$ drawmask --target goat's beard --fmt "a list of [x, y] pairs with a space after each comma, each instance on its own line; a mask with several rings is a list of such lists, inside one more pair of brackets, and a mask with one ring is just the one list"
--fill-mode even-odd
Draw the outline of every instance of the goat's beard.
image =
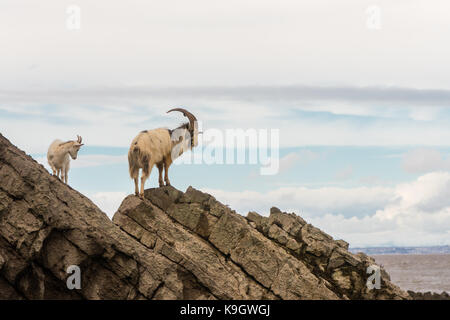
[[190, 131], [191, 136], [190, 143], [190, 149], [191, 149], [197, 146], [198, 144], [198, 130], [196, 127], [191, 133]]

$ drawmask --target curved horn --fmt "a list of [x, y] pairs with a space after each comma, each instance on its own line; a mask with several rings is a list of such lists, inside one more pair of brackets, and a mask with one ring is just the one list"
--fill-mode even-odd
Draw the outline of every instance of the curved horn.
[[194, 129], [194, 125], [195, 121], [197, 121], [196, 117], [191, 113], [185, 109], [181, 108], [175, 108], [168, 111], [166, 112], [168, 113], [173, 111], [177, 111], [182, 112], [184, 116], [186, 116], [189, 120], [190, 124], [190, 128]]
[[82, 140], [82, 137], [78, 135], [77, 136], [77, 142], [81, 144]]

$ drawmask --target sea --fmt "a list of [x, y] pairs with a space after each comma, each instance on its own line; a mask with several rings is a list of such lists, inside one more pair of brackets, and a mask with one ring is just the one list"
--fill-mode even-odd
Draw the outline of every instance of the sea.
[[443, 290], [450, 294], [450, 254], [384, 254], [378, 255], [370, 254], [375, 260], [377, 264], [383, 266], [390, 276], [392, 282], [404, 290], [410, 290], [418, 292], [432, 292], [441, 293]]

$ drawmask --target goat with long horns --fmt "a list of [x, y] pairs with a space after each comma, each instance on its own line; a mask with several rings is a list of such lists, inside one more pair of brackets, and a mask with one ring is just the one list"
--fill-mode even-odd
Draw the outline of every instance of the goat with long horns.
[[[133, 140], [128, 153], [129, 169], [130, 177], [134, 179], [135, 187], [135, 194], [143, 198], [145, 182], [148, 178], [154, 165], [156, 165], [159, 171], [159, 186], [170, 185], [168, 174], [169, 168], [173, 161], [185, 151], [198, 145], [198, 126], [196, 117], [187, 110], [180, 108], [175, 108], [168, 111], [167, 113], [175, 111], [181, 112], [189, 121], [174, 129], [161, 128], [150, 130], [145, 130], [139, 133]], [[142, 170], [140, 192], [138, 181], [140, 168]], [[164, 182], [162, 175], [163, 168], [164, 170]]]

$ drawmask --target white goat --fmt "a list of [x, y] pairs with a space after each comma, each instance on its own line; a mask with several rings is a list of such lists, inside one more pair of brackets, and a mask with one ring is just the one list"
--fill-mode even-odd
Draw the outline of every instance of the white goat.
[[[173, 161], [186, 150], [197, 146], [198, 142], [198, 129], [197, 120], [195, 116], [186, 110], [181, 108], [176, 108], [168, 111], [167, 113], [174, 111], [182, 112], [190, 121], [173, 130], [162, 128], [141, 131], [133, 140], [128, 155], [130, 177], [134, 179], [135, 187], [135, 194], [143, 198], [145, 182], [151, 174], [152, 167], [156, 165], [159, 171], [159, 187], [164, 186], [162, 175], [163, 168], [165, 172], [164, 179], [166, 185], [170, 185], [168, 174], [169, 168]], [[139, 172], [142, 168], [141, 184], [140, 193], [138, 184]]]
[[77, 141], [71, 141], [63, 142], [60, 140], [55, 140], [50, 146], [48, 150], [47, 156], [48, 162], [52, 170], [53, 174], [63, 181], [67, 184], [68, 180], [68, 173], [70, 166], [70, 157], [75, 160], [77, 157], [79, 149], [83, 146], [81, 137], [77, 135]]

